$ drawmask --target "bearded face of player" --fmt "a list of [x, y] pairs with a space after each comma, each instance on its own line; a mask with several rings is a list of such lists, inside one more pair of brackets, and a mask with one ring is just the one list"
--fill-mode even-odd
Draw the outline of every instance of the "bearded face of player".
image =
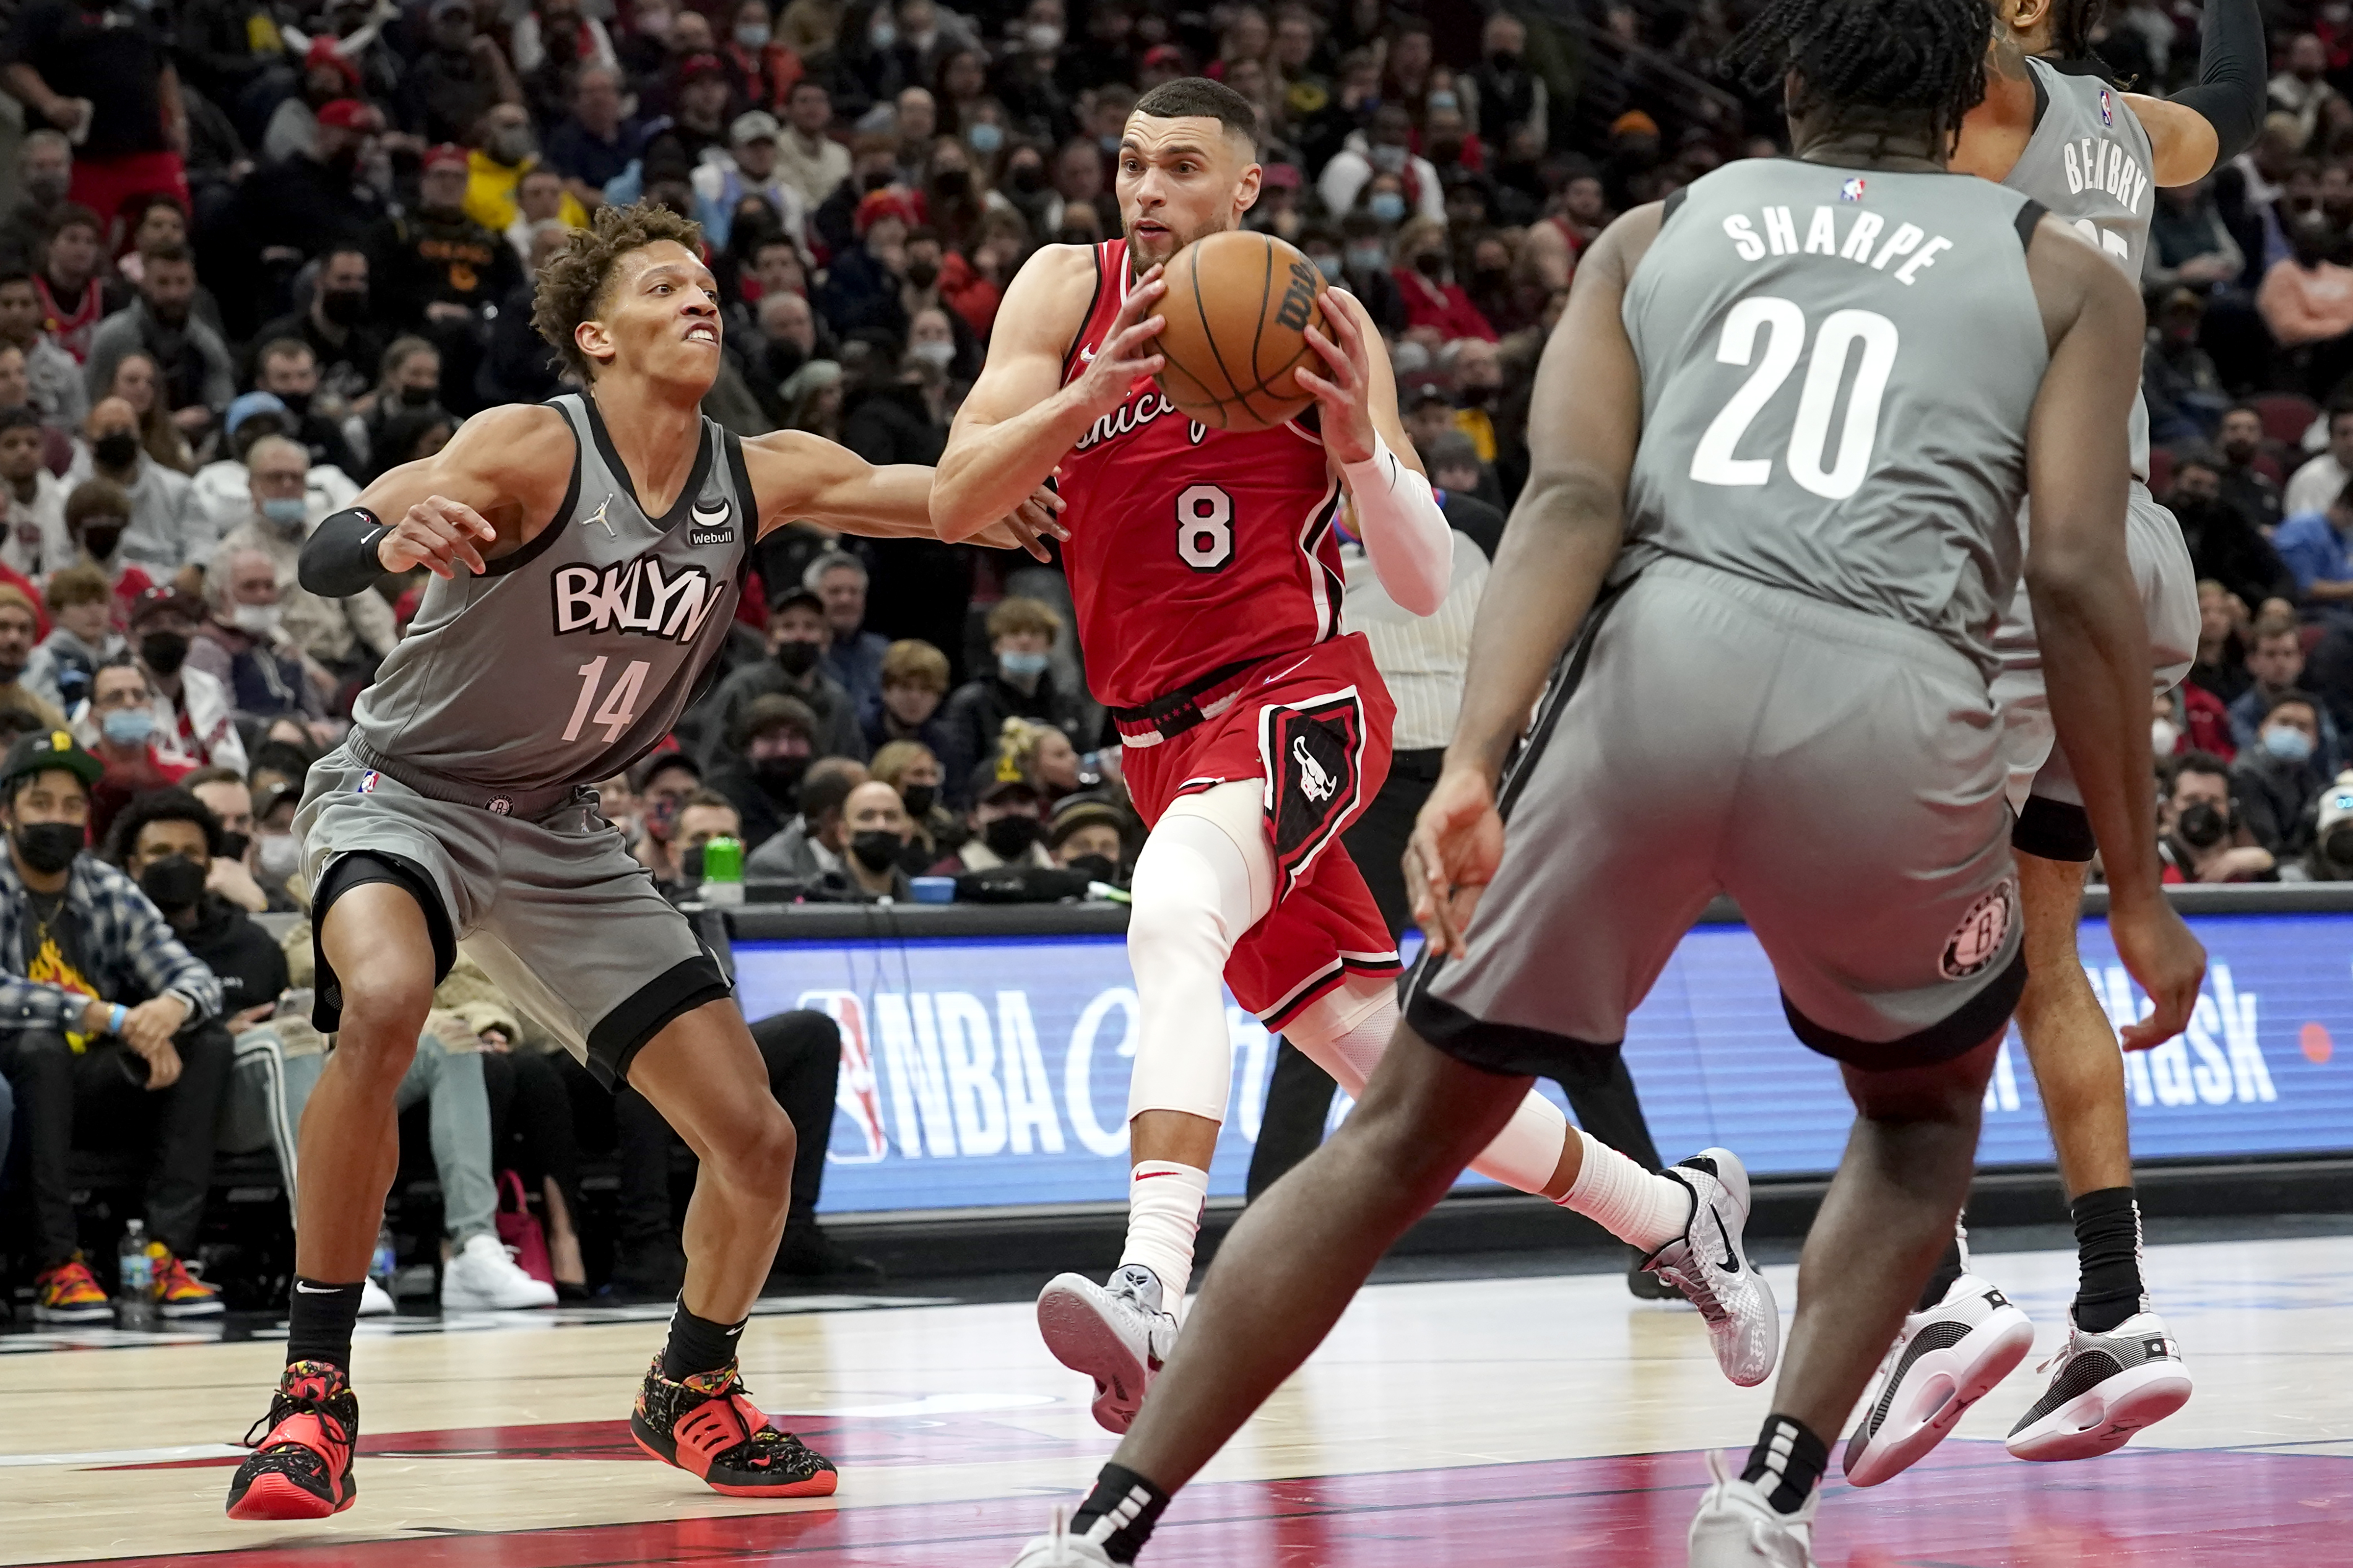
[[697, 399], [716, 381], [722, 331], [716, 280], [694, 254], [674, 241], [663, 240], [627, 253], [615, 263], [596, 317], [575, 329], [575, 341], [606, 376], [623, 366], [631, 374], [692, 391]]
[[1256, 202], [1261, 173], [1250, 142], [1209, 116], [1155, 117], [1131, 114], [1124, 132], [1115, 185], [1132, 266], [1136, 274], [1170, 259], [1182, 247], [1208, 235], [1238, 227], [1241, 215]]

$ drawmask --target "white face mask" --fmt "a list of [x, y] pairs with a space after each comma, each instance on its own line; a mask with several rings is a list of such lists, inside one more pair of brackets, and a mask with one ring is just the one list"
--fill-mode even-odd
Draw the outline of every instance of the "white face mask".
[[257, 864], [261, 875], [281, 884], [300, 868], [301, 858], [301, 844], [292, 834], [263, 834], [258, 837], [256, 845]]
[[275, 636], [280, 627], [282, 611], [280, 605], [239, 604], [234, 606], [231, 613], [232, 624], [241, 630], [256, 637], [268, 638]]
[[2171, 754], [2180, 737], [2180, 728], [2168, 719], [2159, 718], [2153, 720], [2151, 735], [2153, 754], [2160, 758]]

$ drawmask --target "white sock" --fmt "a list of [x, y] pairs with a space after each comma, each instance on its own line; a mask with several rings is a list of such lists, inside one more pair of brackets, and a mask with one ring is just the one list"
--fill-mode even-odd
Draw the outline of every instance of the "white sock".
[[1175, 1313], [1187, 1290], [1193, 1266], [1195, 1242], [1206, 1199], [1209, 1175], [1206, 1171], [1173, 1162], [1149, 1161], [1135, 1163], [1131, 1172], [1130, 1215], [1121, 1265], [1140, 1264], [1152, 1269], [1163, 1284], [1163, 1310]]
[[1571, 1189], [1558, 1205], [1596, 1221], [1613, 1235], [1648, 1253], [1685, 1234], [1696, 1202], [1692, 1190], [1672, 1177], [1651, 1172], [1577, 1128], [1571, 1131], [1582, 1142], [1582, 1164]]

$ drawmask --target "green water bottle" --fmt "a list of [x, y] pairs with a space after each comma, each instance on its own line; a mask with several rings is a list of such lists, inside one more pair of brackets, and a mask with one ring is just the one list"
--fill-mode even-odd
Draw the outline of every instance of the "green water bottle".
[[739, 905], [744, 902], [744, 847], [740, 839], [722, 835], [708, 841], [702, 848], [702, 879], [700, 889], [701, 900], [707, 904]]

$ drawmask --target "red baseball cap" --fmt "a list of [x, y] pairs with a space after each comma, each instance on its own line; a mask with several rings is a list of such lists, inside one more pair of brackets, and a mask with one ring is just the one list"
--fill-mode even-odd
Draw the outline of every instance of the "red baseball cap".
[[324, 66], [332, 66], [355, 88], [359, 83], [359, 73], [356, 66], [341, 53], [336, 39], [326, 35], [312, 38], [304, 56], [305, 69]]
[[333, 100], [321, 107], [315, 117], [320, 127], [353, 131], [369, 131], [376, 128], [376, 119], [374, 110], [361, 100], [350, 98]]
[[895, 216], [911, 228], [921, 223], [921, 217], [911, 194], [901, 188], [886, 186], [868, 193], [861, 198], [854, 215], [854, 231], [862, 237], [879, 218]]
[[716, 54], [702, 53], [688, 57], [678, 68], [678, 80], [681, 86], [706, 77], [725, 77], [725, 67]]
[[469, 159], [466, 150], [455, 144], [445, 142], [435, 146], [427, 152], [423, 159], [423, 168], [427, 171], [441, 168], [455, 168], [462, 171], [469, 167]]

